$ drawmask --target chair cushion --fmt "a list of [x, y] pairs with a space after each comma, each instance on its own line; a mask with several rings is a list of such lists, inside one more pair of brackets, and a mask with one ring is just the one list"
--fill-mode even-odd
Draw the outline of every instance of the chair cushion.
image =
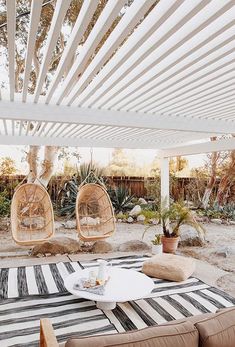
[[143, 263], [142, 272], [149, 276], [157, 278], [169, 280], [174, 281], [185, 281], [188, 277], [192, 275], [195, 270], [195, 263], [194, 259], [176, 255], [163, 253], [164, 254], [159, 254], [154, 256], [148, 260]]
[[114, 347], [118, 346], [123, 347], [190, 347], [198, 347], [199, 340], [198, 331], [192, 323], [184, 321], [184, 322], [173, 324], [175, 325], [166, 325], [156, 326], [130, 332], [119, 334], [97, 336], [93, 337], [81, 338], [73, 338], [68, 340], [65, 347]]
[[200, 338], [200, 347], [235, 347], [235, 307], [223, 310], [217, 313], [212, 317], [197, 323], [195, 325], [199, 332]]

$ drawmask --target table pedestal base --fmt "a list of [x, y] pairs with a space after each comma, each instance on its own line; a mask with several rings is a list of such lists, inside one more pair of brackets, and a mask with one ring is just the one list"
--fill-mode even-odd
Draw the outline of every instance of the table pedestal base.
[[111, 310], [115, 309], [116, 305], [116, 302], [106, 302], [98, 301], [96, 304], [97, 308], [104, 310]]

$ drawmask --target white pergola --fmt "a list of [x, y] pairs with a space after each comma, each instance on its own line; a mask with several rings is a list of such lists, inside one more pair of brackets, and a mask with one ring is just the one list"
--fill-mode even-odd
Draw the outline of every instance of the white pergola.
[[[72, 59], [87, 27], [98, 5], [99, 0], [84, 0], [81, 10], [67, 42], [59, 63], [47, 90], [45, 88], [45, 80], [66, 13], [72, 0], [57, 0], [55, 9], [46, 41], [34, 95], [28, 93], [30, 74], [33, 67], [33, 54], [38, 27], [41, 19], [42, 0], [32, 0], [22, 92], [15, 94], [15, 53], [16, 49], [15, 32], [17, 18], [16, 0], [6, 0], [7, 8], [9, 79], [9, 88], [0, 90], [0, 144], [15, 145], [45, 145], [124, 148], [157, 149], [162, 159], [162, 196], [169, 196], [169, 177], [168, 158], [172, 156], [193, 154], [232, 149], [235, 149], [235, 139], [231, 138], [210, 142], [210, 136], [226, 135], [235, 133], [235, 0], [161, 0], [152, 8], [157, 0], [134, 0], [130, 6], [123, 10], [126, 0], [109, 0], [71, 66]], [[96, 54], [97, 46], [120, 12], [124, 15]]]

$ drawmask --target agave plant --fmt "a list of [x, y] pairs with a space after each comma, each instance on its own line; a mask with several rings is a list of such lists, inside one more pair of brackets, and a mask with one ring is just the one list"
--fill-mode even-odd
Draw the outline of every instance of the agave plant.
[[109, 189], [108, 192], [115, 211], [116, 212], [125, 211], [128, 207], [128, 206], [131, 202], [134, 196], [129, 194], [129, 192], [127, 188], [123, 186], [119, 186], [113, 189]]
[[59, 214], [68, 216], [70, 218], [75, 216], [75, 212], [76, 200], [79, 186], [82, 182], [104, 184], [104, 181], [102, 177], [103, 169], [98, 167], [94, 164], [84, 164], [86, 163], [80, 165], [80, 169], [79, 170], [78, 175], [74, 175], [70, 180], [66, 182], [60, 191], [58, 200], [60, 201], [59, 206]]

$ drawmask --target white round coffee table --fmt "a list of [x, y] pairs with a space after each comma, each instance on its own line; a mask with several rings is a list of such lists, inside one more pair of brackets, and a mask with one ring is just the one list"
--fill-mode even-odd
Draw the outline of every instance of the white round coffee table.
[[99, 295], [87, 292], [74, 289], [74, 284], [77, 282], [78, 278], [89, 277], [89, 272], [94, 271], [98, 272], [98, 266], [93, 268], [88, 268], [71, 274], [66, 278], [64, 283], [66, 288], [71, 294], [82, 297], [89, 300], [95, 301], [98, 308], [106, 310], [113, 310], [116, 306], [116, 302], [123, 302], [140, 299], [151, 293], [154, 287], [154, 283], [152, 279], [141, 273], [134, 270], [125, 269], [117, 268], [109, 268], [109, 274], [110, 278], [105, 288], [105, 295]]

